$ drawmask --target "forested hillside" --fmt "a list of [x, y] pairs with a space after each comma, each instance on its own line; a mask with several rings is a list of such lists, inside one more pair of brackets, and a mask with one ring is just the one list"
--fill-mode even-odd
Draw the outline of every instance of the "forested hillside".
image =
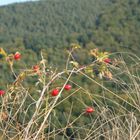
[[77, 41], [82, 42], [82, 38], [85, 39], [89, 39], [87, 35], [91, 33], [96, 28], [95, 23], [98, 17], [103, 11], [107, 4], [110, 4], [110, 2], [106, 1], [105, 2], [93, 0], [83, 1], [85, 0], [75, 0], [71, 1], [65, 0], [46, 0], [46, 1], [30, 3], [22, 4], [17, 4], [4, 7], [0, 7], [0, 16], [1, 14], [0, 20], [1, 32], [0, 41], [3, 42], [12, 41], [12, 39], [16, 40], [17, 38], [21, 38], [26, 48], [30, 48], [36, 50], [36, 49], [59, 46], [64, 47], [64, 45], [67, 45], [73, 41]]
[[19, 43], [18, 47], [24, 47], [36, 51], [43, 48], [49, 48], [48, 50], [51, 52], [58, 48], [63, 48], [67, 47], [70, 43], [74, 42], [78, 42], [86, 47], [93, 45], [99, 47], [108, 48], [114, 51], [121, 49], [128, 49], [136, 53], [140, 43], [139, 38], [140, 31], [138, 30], [140, 25], [139, 23], [140, 17], [140, 2], [137, 0], [104, 0], [106, 1], [98, 0], [70, 0], [47, 0], [46, 1], [42, 1], [30, 3], [9, 5], [9, 6], [0, 7], [0, 46], [8, 46], [12, 47]]

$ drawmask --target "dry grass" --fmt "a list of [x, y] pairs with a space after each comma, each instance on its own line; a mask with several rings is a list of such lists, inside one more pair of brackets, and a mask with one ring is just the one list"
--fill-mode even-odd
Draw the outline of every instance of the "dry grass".
[[[46, 79], [46, 61], [42, 58], [40, 65], [42, 66], [41, 73], [42, 73], [38, 78], [38, 82], [32, 87], [37, 90], [33, 92], [28, 86], [25, 86], [26, 80], [25, 82], [19, 81], [14, 85], [9, 86], [6, 94], [1, 97], [0, 124], [1, 139], [4, 140], [139, 140], [140, 136], [140, 89], [139, 66], [140, 59], [129, 54], [129, 58], [134, 62], [131, 68], [127, 66], [129, 65], [123, 59], [123, 57], [119, 57], [120, 62], [119, 67], [115, 67], [111, 65], [109, 67], [113, 74], [114, 75], [112, 80], [106, 80], [103, 83], [101, 79], [100, 82], [89, 75], [82, 71], [86, 67], [80, 68], [69, 68], [69, 62], [71, 57], [70, 53], [66, 66], [66, 70], [59, 72], [53, 69], [49, 69], [49, 79]], [[77, 75], [85, 77], [88, 81], [101, 88], [102, 90], [101, 94], [91, 91], [80, 85], [72, 79], [73, 75]], [[53, 85], [54, 80], [57, 81], [64, 81], [61, 83], [59, 95], [55, 97], [51, 97], [49, 93], [51, 92]], [[94, 114], [85, 114], [85, 109], [87, 105], [85, 101], [91, 102], [91, 105], [96, 105]], [[72, 90], [70, 94], [63, 95], [64, 87], [68, 82], [73, 84], [76, 88]], [[114, 87], [114, 89], [108, 88], [106, 85], [107, 82], [113, 83], [116, 85], [121, 85], [121, 90], [122, 94], [118, 94], [119, 90], [118, 87]], [[66, 104], [66, 112], [56, 111], [56, 108], [60, 108], [61, 104], [64, 109]], [[74, 99], [67, 108], [67, 100], [71, 98]], [[77, 117], [73, 117], [73, 112], [77, 109], [75, 108], [79, 108], [77, 113]], [[75, 106], [75, 102], [79, 102], [79, 106]], [[123, 80], [124, 76], [127, 80]], [[19, 79], [18, 75], [16, 78]], [[36, 94], [37, 96], [33, 95]], [[82, 98], [85, 97], [86, 99]]]

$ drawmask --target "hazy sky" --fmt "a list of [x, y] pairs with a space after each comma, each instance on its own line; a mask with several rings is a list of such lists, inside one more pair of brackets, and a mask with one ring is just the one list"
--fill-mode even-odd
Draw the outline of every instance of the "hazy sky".
[[3, 5], [5, 5], [18, 2], [22, 2], [31, 1], [36, 1], [34, 0], [0, 0], [0, 6]]

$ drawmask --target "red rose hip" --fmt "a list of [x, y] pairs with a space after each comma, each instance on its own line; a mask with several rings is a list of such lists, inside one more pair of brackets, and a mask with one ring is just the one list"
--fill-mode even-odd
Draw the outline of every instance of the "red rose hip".
[[14, 59], [17, 60], [19, 60], [21, 58], [21, 54], [18, 52], [17, 51], [14, 55]]
[[0, 96], [4, 95], [5, 93], [5, 91], [4, 90], [0, 90]]
[[103, 60], [105, 61], [103, 62], [107, 63], [111, 63], [111, 59], [109, 58], [107, 58]]
[[86, 109], [86, 113], [89, 114], [90, 114], [94, 112], [94, 108], [90, 107], [87, 107]]
[[57, 96], [59, 94], [59, 90], [58, 89], [54, 89], [53, 91], [52, 89], [51, 95], [53, 96]]
[[73, 87], [69, 84], [68, 84], [67, 85], [66, 84], [64, 88], [65, 90], [69, 90]]
[[37, 65], [33, 66], [34, 73], [35, 72], [36, 72], [41, 68]]

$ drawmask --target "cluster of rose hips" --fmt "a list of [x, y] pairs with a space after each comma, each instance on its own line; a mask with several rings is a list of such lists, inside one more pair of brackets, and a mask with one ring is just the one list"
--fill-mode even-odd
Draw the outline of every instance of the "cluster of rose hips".
[[[52, 96], [57, 96], [59, 93], [59, 89], [53, 89], [51, 93]], [[66, 84], [68, 85], [65, 85], [64, 89], [68, 91], [71, 90], [72, 86], [70, 84]]]
[[[21, 58], [21, 54], [18, 52], [16, 52], [13, 56], [14, 60], [19, 60]], [[0, 96], [4, 95], [5, 93], [5, 91], [1, 89], [0, 92]]]
[[[16, 60], [16, 61], [21, 59], [21, 54], [18, 52], [16, 52], [13, 56], [12, 60], [13, 59]], [[51, 92], [51, 96], [57, 96], [59, 93], [59, 89], [55, 88], [57, 89], [53, 89]], [[87, 107], [85, 110], [86, 113], [89, 114], [93, 113], [94, 112], [94, 108], [90, 107]], [[33, 71], [37, 73], [38, 71], [39, 73], [40, 67], [39, 65], [38, 65], [34, 65], [32, 68]], [[65, 90], [67, 91], [71, 90], [72, 86], [70, 84], [66, 84], [64, 87]], [[0, 96], [4, 95], [5, 93], [5, 91], [4, 90], [0, 90]], [[105, 63], [109, 63], [112, 61], [109, 59], [104, 60]]]
[[[85, 110], [86, 113], [89, 114], [93, 113], [94, 112], [94, 108], [90, 107], [87, 107]], [[57, 96], [59, 93], [59, 89], [53, 89], [51, 92], [51, 96]], [[70, 84], [66, 84], [64, 87], [65, 90], [67, 91], [71, 90], [72, 86]]]
[[[13, 56], [14, 60], [20, 60], [21, 58], [21, 54], [18, 52], [16, 52]], [[38, 72], [40, 69], [39, 65], [34, 65], [32, 69], [33, 69], [34, 72]]]
[[[93, 113], [94, 112], [94, 108], [90, 107], [87, 107], [85, 110], [86, 113], [89, 114]], [[59, 89], [53, 89], [51, 93], [52, 96], [57, 96], [59, 93]], [[70, 84], [66, 84], [68, 85], [65, 85], [64, 89], [67, 91], [71, 90], [72, 86]], [[4, 90], [0, 90], [0, 96], [4, 95], [5, 93], [5, 91]]]

